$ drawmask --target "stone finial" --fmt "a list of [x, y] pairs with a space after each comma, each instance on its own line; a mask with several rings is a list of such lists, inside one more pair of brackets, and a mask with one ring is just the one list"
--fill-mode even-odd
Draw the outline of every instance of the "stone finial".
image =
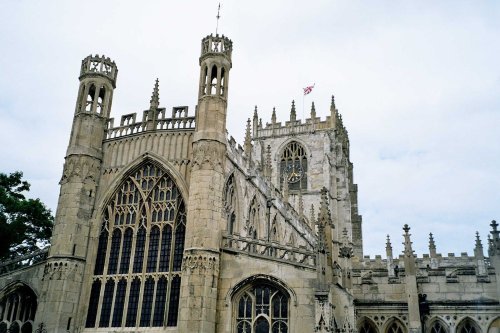
[[276, 122], [276, 111], [274, 106], [273, 108], [271, 120], [272, 124], [275, 124]]
[[333, 94], [331, 97], [331, 108], [330, 106], [331, 111], [334, 111], [336, 108], [335, 103], [335, 99]]
[[296, 114], [295, 103], [293, 99], [292, 102], [290, 116], [290, 120], [291, 122], [295, 122], [296, 120]]
[[489, 250], [489, 254], [490, 256], [500, 254], [500, 240], [499, 236], [500, 232], [498, 230], [498, 223], [494, 220], [493, 219], [490, 225], [492, 227], [492, 231], [490, 231], [491, 236]]
[[300, 217], [303, 218], [304, 218], [304, 204], [302, 195], [302, 191], [299, 190], [298, 197], [298, 212]]
[[393, 252], [392, 245], [390, 240], [390, 236], [388, 235], [387, 234], [386, 245], [386, 254], [387, 258], [392, 258], [393, 256]]
[[310, 219], [311, 227], [313, 230], [316, 223], [315, 217], [315, 213], [314, 204], [311, 204], [310, 213]]
[[410, 238], [411, 234], [409, 234], [410, 228], [408, 225], [409, 224], [405, 224], [403, 228], [404, 232], [405, 232], [403, 235], [405, 240], [403, 244], [404, 246], [404, 252], [405, 256], [409, 257], [413, 257], [412, 243]]
[[432, 233], [429, 233], [429, 253], [431, 258], [435, 258], [437, 254], [436, 253], [436, 248], [434, 238]]
[[483, 248], [481, 240], [479, 234], [480, 233], [476, 231], [476, 235], [474, 253], [476, 258], [484, 258]]
[[320, 224], [324, 225], [331, 224], [331, 217], [329, 207], [328, 192], [325, 186], [321, 189], [321, 193], [320, 210], [318, 215], [318, 219], [317, 223]]
[[155, 82], [154, 88], [152, 94], [150, 101], [150, 110], [154, 110], [158, 109], [159, 105], [159, 82], [158, 77]]
[[260, 117], [258, 126], [261, 130], [263, 126], [262, 125], [262, 117], [261, 119]]
[[313, 119], [313, 121], [316, 117], [316, 113], [314, 101], [312, 102], [311, 111], [311, 119]]
[[271, 147], [269, 144], [266, 149], [266, 153], [265, 168], [265, 174], [267, 179], [270, 180], [271, 178], [272, 172], [272, 168], [271, 151]]
[[252, 147], [251, 138], [251, 123], [250, 118], [248, 118], [247, 123], [245, 134], [244, 149], [245, 152], [248, 158], [250, 159]]
[[289, 201], [289, 187], [288, 180], [288, 176], [285, 172], [283, 179], [283, 189], [282, 187], [283, 194], [283, 198], [285, 203], [288, 203]]
[[254, 121], [258, 119], [258, 110], [257, 105], [255, 105], [253, 117]]

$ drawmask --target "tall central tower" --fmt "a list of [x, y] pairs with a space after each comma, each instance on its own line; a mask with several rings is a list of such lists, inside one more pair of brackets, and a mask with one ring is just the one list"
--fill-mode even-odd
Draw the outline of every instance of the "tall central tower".
[[181, 290], [179, 332], [215, 332], [216, 316], [217, 285], [219, 273], [221, 232], [225, 227], [225, 220], [222, 213], [222, 195], [225, 177], [224, 172], [226, 148], [226, 118], [227, 112], [228, 78], [231, 65], [232, 41], [223, 36], [211, 35], [204, 38], [201, 44], [199, 93], [196, 117], [196, 128], [193, 140], [193, 151], [192, 170], [190, 182], [186, 234]]

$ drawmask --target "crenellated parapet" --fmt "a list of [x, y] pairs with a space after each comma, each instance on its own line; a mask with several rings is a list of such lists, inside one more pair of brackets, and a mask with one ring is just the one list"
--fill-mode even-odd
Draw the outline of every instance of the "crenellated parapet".
[[116, 81], [118, 70], [115, 62], [108, 57], [96, 55], [90, 55], [82, 60], [80, 75], [80, 79], [85, 76], [103, 76], [111, 80], [114, 88], [116, 87]]
[[137, 113], [122, 115], [118, 126], [114, 126], [114, 118], [109, 119], [107, 127], [106, 140], [110, 140], [127, 136], [135, 135], [149, 130], [154, 131], [195, 131], [195, 117], [188, 115], [188, 106], [179, 106], [177, 107], [173, 107], [171, 115], [168, 115], [165, 108], [157, 108], [155, 118], [152, 122], [153, 126], [148, 129], [149, 119], [154, 111], [150, 110], [143, 111], [142, 120], [140, 121], [137, 120]]
[[216, 55], [222, 55], [226, 57], [230, 62], [231, 58], [233, 44], [231, 40], [223, 35], [219, 36], [218, 34], [214, 35], [211, 34], [202, 39], [202, 46], [200, 60], [200, 65], [204, 58]]

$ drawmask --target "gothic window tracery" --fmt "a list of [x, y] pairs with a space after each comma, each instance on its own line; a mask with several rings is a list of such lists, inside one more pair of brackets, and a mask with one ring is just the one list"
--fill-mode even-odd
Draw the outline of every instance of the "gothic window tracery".
[[360, 326], [358, 330], [359, 332], [360, 333], [377, 333], [377, 330], [374, 324], [365, 318]]
[[447, 330], [445, 325], [439, 320], [434, 320], [434, 321], [431, 326], [430, 331], [430, 333], [447, 333]]
[[475, 322], [469, 318], [465, 318], [457, 327], [456, 333], [481, 333], [481, 331]]
[[285, 179], [288, 183], [288, 189], [294, 191], [307, 189], [307, 155], [304, 147], [294, 140], [286, 145], [281, 155], [280, 162], [280, 185], [283, 186], [283, 182]]
[[170, 176], [164, 170], [149, 162], [142, 165], [137, 171], [126, 178], [106, 206], [103, 216], [97, 251], [93, 283], [91, 288], [86, 323], [86, 327], [145, 327], [176, 326], [177, 322], [182, 260], [184, 245], [186, 212], [184, 202], [179, 190]]
[[234, 175], [231, 175], [226, 183], [225, 189], [224, 202], [227, 219], [227, 234], [233, 234], [236, 230], [236, 201], [235, 184]]
[[32, 321], [34, 320], [37, 308], [37, 299], [32, 289], [25, 285], [13, 287], [0, 301], [0, 321], [2, 324], [0, 327], [0, 333], [2, 328], [7, 332], [32, 332]]
[[287, 293], [267, 282], [256, 282], [241, 291], [235, 298], [233, 304], [235, 305], [234, 314], [235, 320], [234, 325], [237, 333], [288, 333], [289, 321], [289, 298]]
[[392, 323], [387, 327], [387, 333], [406, 333], [406, 330], [402, 323], [398, 320], [397, 319], [393, 319]]

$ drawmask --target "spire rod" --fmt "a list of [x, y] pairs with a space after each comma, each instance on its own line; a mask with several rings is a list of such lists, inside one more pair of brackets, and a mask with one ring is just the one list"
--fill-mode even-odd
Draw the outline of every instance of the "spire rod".
[[216, 28], [216, 36], [218, 33], [218, 27], [220, 16], [220, 1], [218, 5], [218, 10], [216, 18], [217, 19]]

